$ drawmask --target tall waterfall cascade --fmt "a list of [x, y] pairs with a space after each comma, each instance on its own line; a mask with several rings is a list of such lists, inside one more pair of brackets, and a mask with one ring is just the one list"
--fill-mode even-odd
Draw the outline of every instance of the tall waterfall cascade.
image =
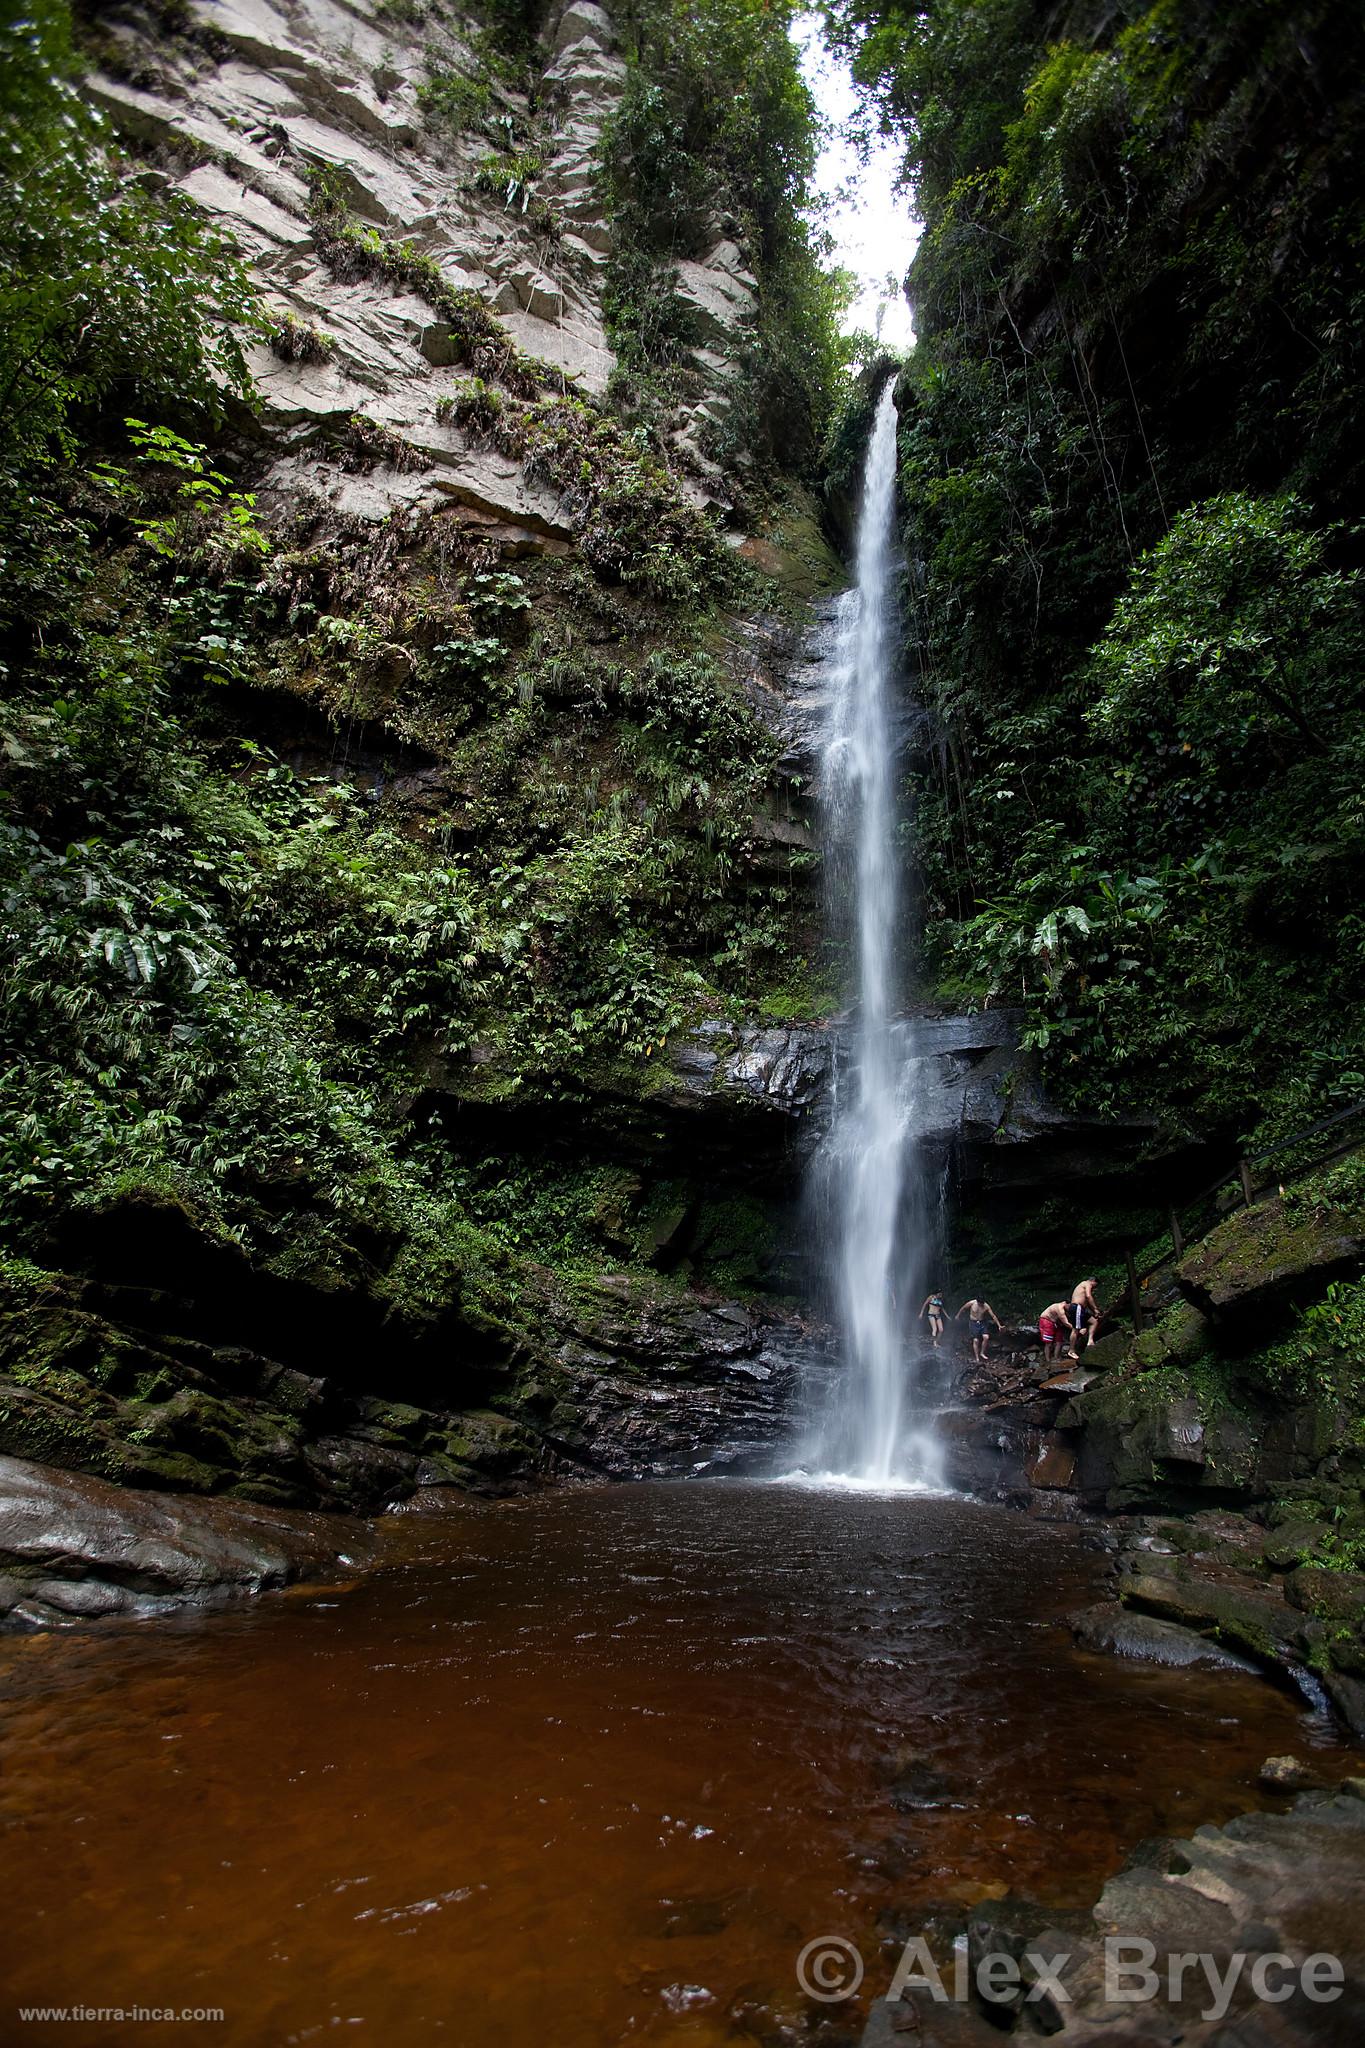
[[915, 1155], [921, 1061], [916, 1057], [913, 1026], [896, 1013], [904, 930], [897, 794], [897, 626], [893, 590], [896, 562], [896, 411], [890, 382], [880, 398], [866, 456], [857, 536], [855, 585], [840, 599], [830, 665], [822, 776], [831, 915], [848, 934], [856, 979], [851, 1041], [837, 1084], [831, 1128], [815, 1164], [820, 1239], [828, 1270], [842, 1353], [825, 1412], [802, 1461], [807, 1472], [871, 1487], [940, 1485], [937, 1445], [916, 1404], [916, 1366], [924, 1354], [917, 1314], [928, 1279], [926, 1196]]

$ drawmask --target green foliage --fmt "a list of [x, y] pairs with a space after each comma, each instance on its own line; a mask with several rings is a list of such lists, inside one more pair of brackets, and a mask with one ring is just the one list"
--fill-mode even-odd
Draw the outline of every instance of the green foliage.
[[[414, 1115], [417, 1078], [435, 1064], [469, 1095], [572, 1094], [591, 1070], [621, 1067], [618, 1086], [634, 1087], [670, 1031], [722, 1000], [716, 985], [772, 982], [790, 934], [745, 877], [746, 834], [774, 746], [723, 671], [696, 651], [636, 645], [617, 663], [578, 651], [572, 621], [601, 588], [578, 564], [552, 569], [549, 588], [474, 558], [435, 581], [330, 612], [298, 595], [311, 572], [281, 545], [241, 566], [201, 545], [201, 523], [220, 517], [224, 478], [186, 436], [147, 426], [136, 461], [78, 489], [82, 513], [46, 501], [4, 643], [22, 656], [0, 711], [0, 886], [7, 966], [0, 978], [0, 1160], [6, 1171], [0, 1227], [11, 1244], [33, 1246], [56, 1214], [151, 1188], [279, 1273], [363, 1283], [418, 1320], [460, 1298], [468, 1315], [505, 1314], [497, 1260], [515, 1248], [507, 1233], [486, 1235], [477, 1190]], [[473, 794], [455, 846], [438, 814], [429, 830], [327, 777], [311, 782], [239, 738], [201, 686], [214, 677], [242, 689], [285, 674], [354, 698], [397, 655], [413, 707], [385, 703], [386, 716], [443, 721], [446, 775]], [[188, 485], [194, 494], [166, 549], [142, 544]], [[98, 564], [98, 596], [70, 566]], [[534, 610], [537, 638], [517, 652]]]
[[1188, 756], [1189, 802], [1203, 813], [1199, 828], [1227, 821], [1267, 776], [1288, 773], [1304, 750], [1321, 757], [1341, 742], [1343, 720], [1357, 724], [1361, 713], [1347, 679], [1360, 672], [1365, 649], [1359, 575], [1325, 567], [1332, 532], [1307, 528], [1307, 507], [1291, 496], [1268, 500], [1232, 494], [1186, 510], [1136, 570], [1096, 652], [1092, 671], [1100, 693], [1089, 715], [1101, 740], [1126, 756], [1135, 747]]
[[[551, 374], [519, 353], [475, 295], [454, 291], [427, 257], [352, 218], [341, 173], [318, 172], [311, 202], [319, 250], [334, 272], [421, 293], [478, 373], [451, 390], [442, 415], [514, 456], [555, 495], [580, 545], [508, 568], [481, 534], [443, 512], [362, 526], [307, 502], [263, 516], [253, 491], [253, 444], [225, 433], [219, 398], [244, 391], [227, 329], [248, 304], [240, 276], [173, 206], [162, 238], [145, 184], [122, 184], [68, 93], [65, 44], [49, 42], [50, 121], [36, 88], [17, 116], [16, 166], [62, 215], [62, 248], [99, 263], [101, 358], [67, 360], [55, 326], [43, 342], [57, 397], [12, 429], [0, 622], [0, 1066], [0, 1242], [27, 1259], [62, 1217], [149, 1191], [277, 1274], [366, 1289], [415, 1326], [453, 1305], [492, 1334], [515, 1321], [516, 1260], [648, 1256], [624, 1228], [630, 1192], [463, 1161], [432, 1100], [578, 1099], [594, 1077], [623, 1096], [647, 1093], [670, 1033], [774, 990], [799, 1003], [793, 962], [809, 953], [799, 876], [774, 883], [774, 853], [754, 854], [776, 746], [715, 651], [734, 639], [716, 609], [748, 592], [748, 573], [687, 498], [657, 442], [571, 395], [548, 395]], [[380, 422], [357, 414], [334, 436], [343, 465], [409, 464], [421, 458]], [[325, 360], [328, 339], [287, 315], [261, 328], [286, 361]], [[517, 207], [537, 168], [525, 149], [493, 162]], [[4, 302], [22, 328], [48, 286], [15, 266], [23, 290]], [[509, 5], [496, 26], [510, 66], [532, 12]], [[86, 289], [76, 268], [57, 265], [65, 291]], [[147, 284], [136, 320], [127, 265]]]
[[15, 467], [57, 444], [71, 448], [71, 419], [117, 391], [125, 403], [218, 409], [223, 391], [246, 394], [249, 385], [240, 332], [255, 317], [252, 291], [237, 259], [188, 204], [123, 179], [107, 153], [106, 131], [75, 85], [69, 9], [59, 0], [40, 0], [23, 14], [9, 8], [0, 23], [0, 155], [5, 167], [0, 212], [0, 419], [8, 462]]
[[544, 169], [543, 158], [537, 150], [509, 150], [501, 152], [490, 152], [477, 167], [471, 182], [474, 190], [500, 201], [504, 208], [520, 217], [530, 228], [555, 240], [562, 234], [562, 223], [558, 214], [537, 195], [536, 187]]
[[1362, 667], [1359, 577], [1365, 486], [1357, 421], [1365, 395], [1363, 243], [1350, 224], [1355, 167], [1365, 134], [1361, 25], [1318, 0], [1217, 10], [1169, 0], [1049, 14], [1025, 0], [839, 1], [836, 24], [877, 107], [902, 136], [927, 230], [911, 276], [920, 342], [898, 385], [912, 639], [933, 736], [912, 767], [933, 980], [1023, 1003], [1053, 1085], [1091, 1107], [1271, 1138], [1357, 1092], [1361, 1073]]
[[427, 123], [434, 128], [458, 136], [478, 128], [489, 113], [492, 100], [487, 80], [448, 70], [431, 73], [418, 89], [417, 99]]
[[335, 338], [315, 325], [299, 320], [290, 310], [269, 322], [268, 341], [272, 352], [287, 363], [321, 363], [330, 360], [335, 351]]
[[[206, 446], [186, 440], [169, 428], [130, 418], [124, 422], [143, 474], [136, 480], [120, 468], [105, 463], [92, 472], [94, 480], [116, 501], [129, 508], [132, 525], [142, 543], [165, 560], [205, 560], [228, 564], [240, 556], [260, 558], [269, 553], [269, 543], [256, 518], [256, 494], [233, 489], [230, 477], [211, 466]], [[170, 510], [149, 518], [139, 510], [148, 486], [148, 470], [154, 477], [169, 476]]]
[[847, 300], [846, 280], [823, 264], [805, 219], [819, 127], [789, 36], [790, 12], [755, 0], [634, 0], [620, 21], [630, 66], [624, 92], [603, 138], [604, 186], [616, 241], [604, 301], [611, 338], [627, 372], [657, 389], [664, 405], [687, 390], [691, 354], [704, 340], [695, 314], [676, 290], [675, 262], [701, 256], [724, 235], [737, 241], [759, 284], [758, 309], [752, 329], [736, 338], [730, 413], [710, 452], [732, 465], [737, 457], [767, 459], [797, 473], [813, 465], [845, 356], [837, 325]]
[[1257, 1352], [1247, 1368], [1282, 1395], [1302, 1399], [1326, 1389], [1359, 1409], [1365, 1409], [1365, 1282], [1334, 1282], [1328, 1286], [1325, 1298], [1303, 1310], [1296, 1318], [1292, 1332], [1277, 1344]]

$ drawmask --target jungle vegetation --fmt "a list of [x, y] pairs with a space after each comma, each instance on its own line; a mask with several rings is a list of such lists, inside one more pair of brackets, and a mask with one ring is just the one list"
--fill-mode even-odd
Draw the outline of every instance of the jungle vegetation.
[[[80, 91], [81, 60], [65, 0], [0, 11], [0, 892], [6, 953], [0, 973], [0, 1237], [11, 1260], [45, 1259], [59, 1220], [149, 1191], [279, 1275], [367, 1289], [411, 1322], [459, 1299], [503, 1313], [509, 1252], [586, 1258], [605, 1228], [624, 1258], [631, 1240], [594, 1167], [523, 1180], [487, 1148], [451, 1146], [443, 1103], [563, 1102], [598, 1084], [637, 1097], [652, 1085], [665, 1039], [684, 1023], [809, 1000], [809, 857], [759, 861], [753, 837], [777, 750], [727, 666], [731, 612], [757, 600], [751, 574], [683, 494], [657, 435], [602, 406], [544, 392], [539, 367], [506, 346], [488, 352], [490, 320], [403, 248], [356, 224], [326, 181], [315, 181], [314, 217], [325, 262], [440, 299], [472, 369], [449, 404], [464, 427], [554, 483], [576, 523], [574, 552], [510, 565], [455, 522], [397, 514], [375, 530], [256, 497], [265, 461], [243, 343], [257, 335], [287, 359], [326, 359], [327, 336], [262, 320], [247, 272], [197, 214], [121, 152]], [[710, 0], [711, 45], [672, 86], [692, 111], [726, 65], [752, 55], [766, 82], [693, 200], [697, 214], [740, 210], [770, 279], [751, 384], [767, 433], [812, 466], [837, 362], [832, 310], [799, 221], [814, 115], [798, 88], [779, 14], [740, 0]], [[405, 459], [395, 436], [357, 414], [337, 453], [351, 467]], [[631, 113], [630, 149], [658, 158], [676, 145], [673, 103]], [[501, 47], [520, 48], [535, 10], [508, 4], [495, 20]], [[646, 178], [620, 170], [647, 212]], [[789, 323], [779, 285], [797, 279]]]
[[900, 138], [926, 232], [908, 279], [920, 339], [898, 389], [913, 655], [935, 735], [912, 776], [931, 974], [947, 1000], [1021, 1001], [1054, 1085], [1098, 1111], [1157, 1111], [1167, 1128], [1267, 1138], [1365, 1094], [1362, 1018], [1365, 726], [1361, 568], [1365, 557], [1365, 247], [1358, 196], [1365, 128], [1365, 32], [1358, 12], [1323, 0], [1105, 0], [835, 1], [832, 22], [881, 121]]

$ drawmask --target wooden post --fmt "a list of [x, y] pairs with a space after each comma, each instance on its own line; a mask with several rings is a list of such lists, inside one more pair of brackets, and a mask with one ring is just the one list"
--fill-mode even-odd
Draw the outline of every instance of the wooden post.
[[1172, 1240], [1175, 1256], [1177, 1260], [1182, 1257], [1184, 1248], [1184, 1240], [1178, 1215], [1174, 1207], [1170, 1207], [1168, 1211], [1170, 1233]]
[[1140, 1332], [1142, 1325], [1142, 1314], [1140, 1290], [1132, 1251], [1129, 1247], [1125, 1253], [1127, 1268], [1133, 1324], [1135, 1333]]
[[1239, 1175], [1246, 1206], [1252, 1206], [1253, 1195], [1250, 1165], [1244, 1157], [1239, 1162]]

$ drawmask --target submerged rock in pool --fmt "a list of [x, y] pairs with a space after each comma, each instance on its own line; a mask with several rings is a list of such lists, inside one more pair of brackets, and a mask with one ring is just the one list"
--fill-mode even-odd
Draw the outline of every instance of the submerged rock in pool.
[[0, 1617], [8, 1627], [67, 1626], [108, 1616], [149, 1617], [194, 1604], [217, 1604], [236, 1595], [255, 1593], [315, 1574], [332, 1577], [369, 1555], [371, 1539], [364, 1523], [222, 1499], [201, 1499], [136, 1492], [83, 1475], [0, 1457]]
[[1266, 1758], [1259, 1772], [1259, 1783], [1268, 1789], [1288, 1791], [1298, 1791], [1306, 1789], [1322, 1789], [1323, 1781], [1320, 1774], [1301, 1759], [1292, 1755], [1279, 1755]]

